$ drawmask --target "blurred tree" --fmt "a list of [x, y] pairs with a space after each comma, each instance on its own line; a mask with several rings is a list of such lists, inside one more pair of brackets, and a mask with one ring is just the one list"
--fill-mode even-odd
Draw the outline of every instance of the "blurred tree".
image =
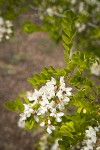
[[1, 16], [7, 19], [11, 20], [16, 19], [17, 16], [21, 14], [21, 12], [26, 11], [30, 11], [31, 9], [33, 14], [30, 14], [37, 17], [40, 21], [41, 19], [43, 23], [41, 27], [34, 25], [33, 20], [31, 23], [29, 19], [28, 21], [23, 23], [22, 28], [23, 26], [23, 31], [29, 33], [39, 30], [40, 32], [40, 30], [49, 32], [51, 37], [57, 42], [61, 41], [62, 30], [61, 25], [60, 27], [62, 17], [64, 17], [64, 13], [65, 11], [70, 9], [74, 11], [75, 13], [79, 15], [79, 21], [76, 25], [77, 29], [77, 38], [75, 38], [75, 47], [76, 47], [80, 50], [85, 50], [89, 53], [92, 53], [100, 57], [100, 52], [99, 48], [100, 44], [100, 0], [88, 0], [90, 1], [84, 0], [85, 1], [79, 0], [35, 0], [37, 1], [31, 0], [18, 0], [20, 1], [15, 0], [11, 0], [5, 1], [7, 0], [1, 0], [0, 3], [0, 12]]

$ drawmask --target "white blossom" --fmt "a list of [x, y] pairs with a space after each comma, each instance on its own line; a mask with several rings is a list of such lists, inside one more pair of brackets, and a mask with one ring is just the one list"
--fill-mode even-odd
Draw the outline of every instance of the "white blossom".
[[79, 23], [79, 21], [76, 25], [76, 26], [78, 30], [79, 33], [80, 31], [80, 33], [84, 31], [86, 28], [86, 24], [82, 23]]
[[61, 117], [65, 115], [64, 114], [63, 112], [56, 113], [58, 112], [53, 112], [49, 115], [55, 118], [57, 122], [61, 122], [62, 121]]
[[63, 99], [63, 97], [62, 90], [59, 90], [56, 95], [59, 99]]
[[39, 119], [37, 115], [37, 112], [34, 112], [34, 120], [37, 122], [39, 122]]
[[3, 41], [4, 39], [8, 39], [6, 40], [10, 39], [11, 36], [13, 32], [12, 27], [13, 26], [11, 22], [12, 21], [6, 20], [4, 20], [1, 16], [0, 18], [0, 41]]
[[25, 121], [20, 118], [18, 122], [18, 126], [21, 128], [25, 128]]
[[34, 106], [31, 104], [24, 104], [25, 109], [24, 110], [24, 115], [25, 113], [26, 117], [30, 117], [31, 115], [34, 111], [32, 107]]
[[66, 94], [67, 96], [71, 96], [72, 95], [71, 90], [73, 89], [69, 87], [67, 88], [66, 89]]
[[83, 143], [84, 146], [79, 150], [93, 150], [95, 145], [97, 141], [97, 137], [96, 133], [99, 132], [100, 128], [98, 127], [94, 127], [94, 128], [90, 126], [89, 127], [87, 131], [86, 129], [86, 134], [85, 138], [82, 143]]
[[[67, 105], [70, 100], [70, 96], [73, 94], [71, 92], [72, 88], [70, 87], [66, 87], [65, 83], [64, 78], [65, 77], [61, 76], [58, 83], [56, 81], [52, 76], [51, 80], [48, 80], [47, 83], [38, 90], [35, 89], [34, 92], [27, 92], [26, 97], [28, 98], [29, 102], [29, 104], [24, 104], [24, 110], [22, 114], [20, 114], [20, 120], [24, 121], [28, 120], [26, 119], [32, 116], [30, 115], [33, 115], [34, 121], [39, 122], [40, 126], [44, 127], [44, 125], [47, 129], [47, 131], [50, 135], [54, 129], [55, 131], [55, 127], [52, 123], [52, 120], [55, 120], [55, 122], [61, 122], [62, 120], [62, 116], [64, 116], [64, 112], [63, 111], [65, 107], [65, 105]], [[39, 119], [40, 117], [42, 118], [42, 122], [40, 121], [41, 119]], [[35, 105], [36, 104], [38, 105]]]
[[27, 92], [27, 97], [29, 100], [30, 101], [37, 101], [40, 95], [39, 90], [38, 92], [35, 88], [34, 93], [30, 92]]
[[52, 8], [47, 8], [46, 11], [47, 14], [51, 16], [55, 15], [54, 14], [54, 12]]
[[[37, 115], [37, 111], [33, 109], [34, 104], [23, 104], [24, 106], [24, 111], [21, 115], [20, 113], [20, 118], [18, 122], [18, 126], [22, 128], [26, 127], [25, 126], [25, 122], [27, 119], [28, 118], [33, 114], [34, 120], [37, 122], [39, 122], [39, 119]], [[22, 124], [22, 125], [21, 126], [21, 124]]]
[[6, 26], [9, 28], [13, 26], [11, 21], [7, 20], [4, 22], [6, 22]]
[[40, 123], [41, 128], [42, 127], [45, 126], [45, 122], [44, 121]]
[[100, 64], [98, 64], [97, 62], [95, 63], [91, 66], [91, 73], [97, 76], [99, 76], [100, 74]]
[[55, 127], [52, 125], [48, 125], [47, 130], [47, 131], [50, 135], [52, 132], [52, 130], [55, 130]]

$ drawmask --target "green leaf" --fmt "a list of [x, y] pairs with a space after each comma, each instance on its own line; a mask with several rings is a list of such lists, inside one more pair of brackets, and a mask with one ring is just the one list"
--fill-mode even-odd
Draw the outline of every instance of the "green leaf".
[[66, 125], [61, 126], [60, 131], [61, 134], [64, 135], [69, 136], [67, 137], [73, 138], [73, 134], [71, 133], [75, 132], [74, 124], [71, 120], [70, 122], [67, 122]]
[[23, 112], [24, 108], [24, 106], [22, 100], [21, 101], [18, 97], [16, 100], [5, 102], [5, 107], [10, 110], [13, 111], [21, 110], [19, 111]]
[[22, 23], [23, 31], [27, 33], [31, 33], [36, 31], [40, 31], [41, 29], [42, 28], [38, 26], [32, 22], [24, 22]]
[[[64, 44], [63, 44], [66, 52], [65, 55], [66, 53], [65, 57], [65, 61], [66, 59], [68, 63], [68, 57], [70, 57], [70, 52], [72, 48], [73, 42], [74, 41], [72, 41], [75, 35], [76, 31], [75, 24], [78, 19], [78, 17], [71, 11], [67, 11], [65, 15], [67, 16], [63, 19], [62, 24], [63, 32], [64, 30], [64, 35], [62, 35], [62, 38], [64, 42]], [[66, 54], [67, 53], [69, 54]]]
[[41, 72], [40, 75], [36, 74], [34, 74], [33, 78], [29, 78], [28, 81], [34, 85], [34, 87], [38, 88], [36, 87], [39, 85], [44, 84], [48, 81], [46, 80], [51, 80], [51, 76], [52, 78], [56, 73], [57, 75], [57, 72], [52, 66], [48, 68], [45, 67]]
[[68, 45], [72, 43], [73, 42], [69, 39], [71, 38], [66, 37], [68, 36], [63, 35], [62, 38], [64, 42]]
[[66, 122], [66, 126], [67, 126], [69, 131], [71, 132], [75, 132], [74, 124], [75, 125], [71, 120], [70, 122]]
[[25, 126], [26, 130], [29, 130], [33, 128], [34, 122], [32, 117], [28, 118], [25, 125], [27, 126]]

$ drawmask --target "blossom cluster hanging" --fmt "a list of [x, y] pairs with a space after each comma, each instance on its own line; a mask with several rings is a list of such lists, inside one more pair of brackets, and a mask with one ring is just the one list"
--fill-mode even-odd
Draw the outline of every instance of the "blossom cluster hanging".
[[[47, 130], [48, 133], [51, 134], [53, 129], [54, 131], [55, 129], [54, 121], [55, 122], [61, 122], [62, 120], [62, 116], [64, 116], [64, 111], [65, 105], [67, 105], [69, 103], [70, 99], [69, 97], [73, 94], [71, 92], [72, 88], [70, 87], [66, 87], [65, 83], [64, 78], [65, 77], [61, 76], [58, 82], [52, 77], [51, 80], [47, 81], [46, 85], [41, 87], [39, 90], [37, 90], [35, 89], [33, 93], [28, 92], [27, 95], [27, 97], [30, 103], [28, 104], [24, 104], [24, 111], [21, 115], [20, 113], [20, 118], [18, 123], [19, 127], [25, 128], [25, 121], [31, 116], [33, 116], [35, 121], [40, 123], [40, 126], [46, 126]], [[42, 119], [39, 119], [40, 118]]]
[[9, 40], [13, 32], [12, 28], [13, 26], [11, 21], [9, 20], [4, 20], [1, 16], [0, 18], [0, 42], [4, 40], [4, 39]]
[[[92, 127], [90, 125], [87, 131], [86, 129], [86, 135], [84, 141], [83, 140], [82, 145], [85, 145], [79, 150], [94, 150], [95, 144], [96, 146], [97, 138], [97, 132], [99, 132], [100, 130], [100, 126], [96, 127]], [[98, 149], [98, 148], [97, 147], [97, 149]]]

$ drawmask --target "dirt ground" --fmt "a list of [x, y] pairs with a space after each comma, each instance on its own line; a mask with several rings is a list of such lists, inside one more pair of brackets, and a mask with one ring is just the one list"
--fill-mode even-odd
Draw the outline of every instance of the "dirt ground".
[[5, 41], [7, 42], [0, 43], [0, 117], [0, 150], [35, 150], [34, 145], [37, 139], [37, 137], [34, 138], [33, 132], [31, 131], [25, 131], [19, 128], [18, 129], [17, 123], [19, 116], [19, 114], [6, 110], [4, 106], [4, 102], [8, 100], [12, 100], [16, 98], [20, 92], [23, 92], [28, 91], [33, 89], [32, 85], [31, 84], [27, 82], [27, 78], [31, 77], [34, 73], [39, 73], [44, 66], [50, 66], [52, 65], [57, 68], [59, 67], [63, 67], [64, 66], [63, 53], [63, 49], [61, 45], [56, 45], [49, 37], [47, 33], [38, 33], [40, 32], [30, 34], [26, 34], [21, 31], [21, 30], [17, 29], [14, 36], [10, 41]]

